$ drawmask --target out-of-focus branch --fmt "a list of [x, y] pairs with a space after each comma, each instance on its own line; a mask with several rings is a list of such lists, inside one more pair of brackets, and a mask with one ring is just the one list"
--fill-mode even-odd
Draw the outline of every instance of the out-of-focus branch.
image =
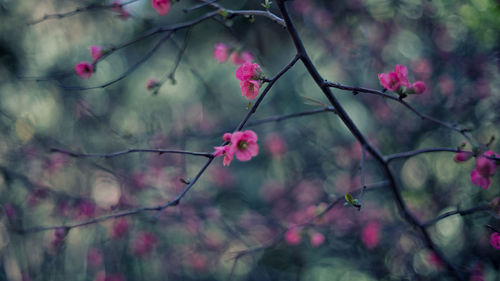
[[[393, 154], [385, 156], [386, 162], [390, 162], [396, 159], [407, 158], [408, 158], [422, 154], [426, 153], [441, 152], [451, 152], [455, 153], [460, 152], [471, 154], [475, 154], [471, 151], [469, 151], [456, 149], [440, 147], [437, 147], [433, 148], [429, 148], [410, 151]], [[482, 156], [484, 157], [493, 160], [500, 161], [500, 157], [495, 157], [484, 155]]]
[[51, 14], [47, 14], [42, 17], [41, 18], [27, 23], [27, 25], [34, 25], [50, 19], [60, 19], [78, 14], [83, 12], [96, 11], [94, 10], [108, 9], [117, 8], [115, 7], [121, 8], [125, 6], [138, 1], [139, 0], [132, 0], [122, 3], [115, 3], [106, 5], [100, 4], [96, 4], [94, 3], [84, 7], [80, 7], [68, 12], [63, 13]]
[[424, 227], [428, 227], [434, 224], [447, 217], [459, 214], [460, 216], [464, 216], [483, 211], [490, 211], [492, 210], [490, 206], [486, 205], [481, 205], [483, 206], [478, 206], [471, 208], [463, 210], [450, 211], [440, 215], [435, 218], [425, 222], [420, 223]]
[[231, 18], [231, 17], [239, 15], [248, 16], [259, 16], [266, 17], [277, 23], [283, 27], [286, 27], [284, 20], [271, 12], [267, 10], [266, 11], [258, 10], [235, 10], [227, 9], [218, 4], [214, 1], [204, 0], [198, 0], [201, 2], [206, 5], [210, 6], [217, 9], [219, 13], [227, 18]]
[[201, 152], [195, 152], [182, 150], [160, 149], [130, 149], [116, 152], [108, 153], [81, 153], [73, 152], [58, 148], [52, 148], [50, 152], [56, 152], [68, 155], [72, 157], [79, 158], [112, 158], [123, 155], [131, 153], [148, 153], [169, 154], [180, 154], [196, 156], [201, 156], [209, 158], [214, 158], [213, 154], [209, 153]]
[[334, 108], [332, 107], [325, 107], [318, 109], [314, 110], [295, 113], [282, 115], [277, 115], [262, 119], [253, 121], [247, 123], [246, 127], [258, 126], [259, 125], [266, 123], [275, 122], [279, 122], [287, 119], [300, 117], [305, 116], [313, 115], [321, 113], [330, 112], [336, 112]]

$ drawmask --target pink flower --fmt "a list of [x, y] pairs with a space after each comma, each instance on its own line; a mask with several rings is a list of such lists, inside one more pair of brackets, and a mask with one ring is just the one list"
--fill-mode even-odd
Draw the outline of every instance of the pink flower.
[[128, 234], [129, 228], [129, 223], [127, 218], [120, 218], [114, 221], [111, 232], [111, 237], [115, 239], [117, 239], [123, 237]]
[[392, 72], [388, 73], [382, 73], [378, 75], [379, 80], [381, 84], [384, 88], [395, 92], [399, 89], [400, 85], [400, 83], [396, 73]]
[[485, 156], [496, 157], [495, 156], [497, 155], [492, 151], [488, 151], [483, 154], [483, 156], [476, 157], [476, 169], [479, 173], [481, 175], [484, 177], [488, 177], [493, 176], [496, 170], [496, 165], [494, 160], [484, 157]]
[[287, 147], [287, 146], [282, 137], [278, 134], [269, 134], [266, 138], [266, 146], [271, 155], [275, 157], [280, 156], [286, 153]]
[[233, 155], [229, 153], [229, 145], [224, 145], [226, 146], [222, 146], [214, 147], [215, 150], [214, 155], [216, 157], [220, 156], [224, 156], [223, 163], [224, 166], [229, 166], [231, 162], [233, 159]]
[[285, 234], [285, 241], [290, 245], [296, 245], [300, 244], [301, 240], [301, 229], [297, 227], [292, 227], [294, 228], [290, 228]]
[[247, 161], [258, 154], [257, 135], [252, 130], [242, 131], [238, 131], [232, 134], [228, 133], [224, 134], [223, 138], [226, 142], [230, 142], [229, 144], [222, 146], [214, 147], [215, 151], [213, 154], [215, 156], [213, 157], [224, 156], [223, 165], [228, 166], [233, 159], [235, 154], [239, 161]]
[[313, 232], [315, 233], [312, 233], [310, 238], [310, 242], [313, 247], [316, 247], [322, 244], [324, 244], [323, 243], [325, 239], [324, 235], [318, 232]]
[[251, 63], [254, 59], [253, 55], [249, 52], [248, 51], [244, 51], [240, 54], [236, 51], [235, 51], [231, 53], [230, 58], [231, 62], [235, 65], [237, 66], [241, 65], [245, 63]]
[[128, 19], [130, 17], [130, 13], [123, 8], [123, 4], [120, 3], [120, 1], [116, 0], [113, 3], [113, 4], [112, 8], [111, 8], [113, 12], [118, 13], [120, 17], [124, 20]]
[[78, 76], [79, 76], [83, 79], [87, 79], [91, 77], [93, 73], [93, 65], [88, 62], [83, 61], [76, 64], [74, 69]]
[[395, 66], [394, 73], [396, 74], [400, 84], [401, 84], [401, 86], [409, 87], [410, 85], [407, 78], [408, 70], [406, 66], [400, 65], [399, 64]]
[[412, 84], [410, 88], [410, 91], [412, 91], [416, 94], [421, 94], [426, 91], [426, 86], [424, 82], [422, 81], [417, 81]]
[[472, 153], [465, 152], [461, 151], [460, 151], [455, 154], [454, 161], [458, 163], [459, 162], [464, 162], [471, 158], [472, 157]]
[[97, 248], [90, 248], [87, 255], [88, 262], [91, 266], [95, 268], [101, 265], [103, 261], [103, 259], [101, 251]]
[[259, 149], [257, 143], [257, 136], [255, 132], [251, 130], [247, 130], [242, 132], [240, 131], [233, 133], [231, 137], [231, 142], [229, 150], [229, 154], [236, 155], [236, 158], [241, 161], [249, 161], [252, 157], [257, 155]]
[[490, 243], [495, 249], [500, 250], [500, 237], [499, 233], [495, 232], [496, 233], [492, 233], [490, 237]]
[[370, 223], [364, 227], [361, 234], [361, 239], [363, 243], [368, 249], [372, 249], [376, 247], [379, 243], [380, 239], [380, 224], [377, 222], [372, 222]]
[[229, 47], [223, 43], [217, 43], [214, 52], [214, 56], [217, 61], [221, 63], [224, 63], [228, 58], [228, 53]]
[[91, 53], [91, 57], [92, 57], [94, 62], [95, 62], [101, 58], [103, 54], [102, 49], [102, 47], [94, 45], [93, 45], [89, 47], [89, 49]]
[[159, 83], [154, 79], [153, 78], [149, 79], [146, 85], [146, 89], [148, 90], [152, 90], [157, 87], [158, 87]]
[[493, 176], [496, 170], [496, 164], [494, 160], [485, 157], [485, 156], [496, 157], [498, 156], [492, 151], [488, 151], [482, 154], [484, 155], [476, 157], [476, 165], [475, 169], [471, 171], [471, 181], [474, 185], [482, 187], [483, 189], [487, 189], [491, 182], [490, 177]]
[[132, 246], [133, 253], [138, 257], [142, 257], [148, 254], [153, 250], [157, 243], [158, 242], [156, 236], [149, 232], [141, 232], [136, 236]]
[[252, 79], [257, 80], [255, 79], [259, 79], [260, 73], [261, 72], [260, 67], [257, 63], [252, 63], [246, 62], [237, 69], [235, 73], [236, 78], [240, 80], [240, 81], [244, 81]]
[[260, 87], [260, 82], [256, 80], [246, 80], [244, 81], [240, 81], [240, 87], [242, 94], [242, 96], [245, 96], [248, 100], [252, 100], [256, 98], [258, 95]]
[[157, 11], [158, 14], [162, 16], [167, 14], [169, 12], [171, 4], [170, 5], [170, 0], [152, 0], [152, 4], [153, 8]]
[[471, 181], [474, 185], [481, 187], [484, 189], [488, 189], [491, 182], [492, 181], [488, 178], [490, 177], [484, 177], [475, 169], [473, 170], [472, 170], [470, 175]]

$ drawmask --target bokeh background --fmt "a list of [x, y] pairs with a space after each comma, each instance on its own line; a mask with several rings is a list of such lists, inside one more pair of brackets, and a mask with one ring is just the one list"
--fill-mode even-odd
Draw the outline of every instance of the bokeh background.
[[[366, 192], [361, 211], [342, 203], [345, 194], [361, 188], [361, 148], [333, 112], [267, 123], [251, 127], [259, 136], [260, 154], [249, 162], [233, 161], [230, 167], [222, 167], [222, 159], [216, 159], [179, 205], [163, 211], [156, 221], [152, 211], [72, 229], [67, 233], [62, 229], [26, 233], [19, 230], [42, 226], [60, 226], [126, 210], [163, 204], [177, 195], [207, 160], [191, 156], [137, 153], [108, 159], [76, 158], [49, 151], [55, 147], [83, 153], [105, 153], [132, 148], [165, 148], [209, 152], [222, 143], [221, 134], [232, 131], [248, 112], [248, 101], [241, 95], [234, 64], [216, 62], [213, 53], [216, 43], [223, 42], [234, 50], [251, 52], [267, 77], [271, 77], [293, 58], [295, 49], [285, 29], [268, 19], [240, 17], [206, 21], [190, 29], [178, 30], [152, 57], [120, 81], [104, 88], [74, 92], [71, 87], [93, 87], [115, 79], [139, 62], [162, 36], [158, 34], [115, 52], [99, 63], [92, 78], [84, 81], [72, 71], [78, 61], [91, 61], [89, 45], [117, 46], [154, 28], [191, 20], [213, 10], [210, 6], [184, 12], [199, 1], [177, 1], [166, 16], [159, 16], [148, 1], [140, 0], [125, 6], [131, 17], [124, 19], [113, 9], [99, 9], [28, 25], [46, 14], [62, 13], [97, 4], [111, 4], [103, 1], [0, 0], [0, 205], [0, 280], [371, 280], [445, 280], [449, 278], [441, 262], [424, 246], [420, 237], [398, 214], [391, 191], [383, 186]], [[488, 144], [499, 133], [500, 87], [500, 0], [366, 0], [322, 1], [294, 0], [288, 4], [308, 52], [321, 74], [331, 82], [381, 89], [377, 75], [392, 70], [397, 63], [408, 66], [410, 81], [424, 80], [428, 88], [425, 94], [406, 98], [418, 110], [444, 121], [463, 125], [480, 144]], [[469, 175], [475, 161], [456, 164], [451, 153], [442, 152], [392, 162], [391, 167], [411, 211], [424, 222], [448, 211], [487, 204], [499, 194], [500, 178], [495, 175], [488, 191], [471, 184]], [[431, 147], [457, 148], [464, 140], [460, 134], [420, 118], [397, 103], [380, 97], [333, 90], [342, 104], [371, 142], [385, 154]], [[493, 212], [479, 212], [471, 215], [449, 217], [428, 228], [434, 241], [467, 279], [480, 274], [487, 280], [499, 279], [500, 253], [488, 244], [491, 231], [485, 224], [500, 229], [499, 217]], [[328, 103], [300, 62], [277, 82], [250, 121], [274, 116], [318, 109]], [[374, 159], [366, 158], [366, 183], [371, 184], [386, 180]], [[217, 1], [229, 9], [263, 9], [260, 1]], [[341, 201], [320, 220], [311, 219], [339, 197]], [[146, 83], [151, 78], [164, 82], [157, 91], [146, 90]], [[489, 148], [498, 152], [500, 147], [494, 139]], [[270, 10], [279, 15], [275, 3]]]

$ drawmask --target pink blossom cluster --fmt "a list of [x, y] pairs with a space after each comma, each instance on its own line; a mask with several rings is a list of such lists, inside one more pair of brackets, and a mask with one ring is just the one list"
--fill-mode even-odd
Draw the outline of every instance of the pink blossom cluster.
[[152, 7], [156, 10], [159, 15], [163, 16], [167, 14], [170, 10], [171, 6], [170, 0], [152, 0]]
[[[472, 183], [477, 186], [481, 187], [484, 189], [488, 189], [491, 183], [491, 177], [495, 174], [496, 168], [496, 164], [495, 160], [486, 157], [499, 157], [499, 155], [494, 152], [490, 150], [485, 152], [481, 155], [476, 157], [476, 164], [475, 168], [471, 171], [470, 178]], [[457, 162], [462, 162], [466, 161], [472, 157], [472, 153], [460, 151], [455, 155], [454, 160]]]
[[246, 51], [239, 52], [239, 51], [223, 43], [217, 43], [214, 50], [213, 54], [215, 59], [220, 63], [225, 63], [228, 59], [236, 66], [242, 65], [247, 62], [251, 63], [254, 59], [253, 55], [250, 52]]
[[214, 147], [215, 150], [214, 155], [216, 157], [220, 156], [224, 156], [223, 163], [224, 166], [229, 166], [235, 155], [238, 160], [243, 161], [249, 161], [250, 159], [258, 154], [259, 148], [257, 144], [257, 135], [254, 131], [250, 130], [244, 131], [239, 131], [232, 133], [226, 133], [222, 136], [224, 141], [228, 142], [228, 144], [221, 146]]
[[422, 94], [426, 89], [426, 84], [422, 81], [417, 81], [411, 84], [408, 80], [407, 76], [408, 74], [408, 70], [406, 66], [400, 65], [398, 63], [395, 67], [393, 72], [385, 73], [379, 73], [378, 77], [381, 84], [385, 89], [402, 94]]
[[259, 92], [260, 87], [262, 83], [261, 76], [261, 71], [260, 66], [256, 63], [252, 63], [246, 62], [237, 69], [235, 73], [236, 78], [240, 80], [240, 88], [243, 96], [245, 96], [248, 100], [252, 100], [256, 98]]

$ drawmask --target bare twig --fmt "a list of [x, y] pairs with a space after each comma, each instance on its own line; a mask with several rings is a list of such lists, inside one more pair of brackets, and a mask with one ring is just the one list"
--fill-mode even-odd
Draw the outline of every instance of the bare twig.
[[478, 206], [471, 208], [463, 210], [450, 211], [440, 215], [435, 218], [425, 222], [420, 223], [424, 227], [428, 227], [447, 217], [459, 214], [460, 216], [464, 216], [472, 214], [477, 212], [484, 211], [490, 211], [492, 210], [490, 206], [486, 205], [481, 205], [483, 206]]
[[68, 155], [72, 157], [79, 158], [112, 158], [123, 155], [131, 153], [146, 153], [169, 154], [180, 154], [197, 156], [201, 156], [209, 158], [213, 158], [213, 154], [209, 153], [201, 152], [195, 152], [182, 150], [160, 149], [129, 149], [121, 151], [109, 153], [81, 153], [73, 152], [58, 148], [52, 148], [50, 152], [56, 152]]

